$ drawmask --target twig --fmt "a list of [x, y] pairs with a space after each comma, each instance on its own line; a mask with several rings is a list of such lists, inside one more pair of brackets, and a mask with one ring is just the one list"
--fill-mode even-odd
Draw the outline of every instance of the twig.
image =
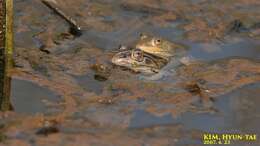
[[42, 0], [43, 5], [44, 4], [52, 10], [58, 15], [62, 18], [67, 22], [69, 23], [70, 27], [70, 33], [76, 36], [80, 36], [82, 33], [81, 28], [74, 19], [69, 16], [63, 12], [63, 11], [53, 4], [50, 4], [52, 3], [46, 0]]

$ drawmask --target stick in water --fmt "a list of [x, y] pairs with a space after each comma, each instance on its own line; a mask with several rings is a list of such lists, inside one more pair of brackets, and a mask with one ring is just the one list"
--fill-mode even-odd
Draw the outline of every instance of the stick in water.
[[62, 18], [68, 22], [70, 26], [70, 33], [76, 36], [80, 36], [82, 34], [81, 29], [81, 28], [74, 19], [67, 15], [60, 9], [50, 2], [51, 1], [46, 0], [42, 0], [43, 5], [44, 4], [51, 9]]

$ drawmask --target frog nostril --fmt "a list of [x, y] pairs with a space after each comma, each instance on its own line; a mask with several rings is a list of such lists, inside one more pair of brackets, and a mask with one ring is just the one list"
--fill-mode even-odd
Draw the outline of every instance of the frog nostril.
[[118, 58], [125, 58], [129, 57], [130, 53], [126, 51], [123, 51], [125, 52], [120, 52], [122, 53], [118, 54]]

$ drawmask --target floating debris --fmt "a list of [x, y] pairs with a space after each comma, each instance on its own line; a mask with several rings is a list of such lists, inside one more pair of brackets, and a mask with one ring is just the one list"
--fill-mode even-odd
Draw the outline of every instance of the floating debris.
[[114, 103], [114, 99], [110, 98], [104, 98], [102, 99], [98, 99], [98, 103], [105, 104], [105, 105], [109, 105]]
[[233, 21], [232, 21], [229, 25], [227, 33], [231, 33], [236, 32], [237, 33], [244, 32], [248, 31], [248, 27], [247, 29], [244, 24], [239, 20], [235, 20]]
[[187, 90], [194, 95], [198, 95], [200, 98], [200, 103], [202, 103], [204, 107], [211, 108], [212, 108], [214, 100], [214, 99], [207, 94], [210, 93], [210, 90], [206, 89], [204, 89], [198, 85], [202, 82], [205, 82], [201, 80], [198, 80], [198, 82], [201, 82], [199, 83], [197, 83], [195, 82], [187, 84], [185, 88]]
[[43, 127], [39, 129], [36, 131], [36, 135], [42, 135], [47, 136], [51, 134], [58, 133], [59, 131], [58, 127], [56, 126], [58, 125], [57, 121], [51, 120], [52, 121], [47, 120], [43, 122]]
[[95, 75], [94, 76], [95, 80], [102, 81], [106, 81], [109, 77], [111, 73], [111, 71], [108, 67], [101, 64], [95, 64], [91, 66], [91, 69], [95, 71]]

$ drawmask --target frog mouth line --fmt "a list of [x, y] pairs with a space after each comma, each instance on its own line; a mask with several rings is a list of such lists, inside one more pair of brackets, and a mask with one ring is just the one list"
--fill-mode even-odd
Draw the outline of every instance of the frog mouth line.
[[[135, 72], [136, 73], [142, 73], [149, 74], [158, 73], [159, 71], [159, 69], [154, 68], [156, 67], [141, 65], [143, 64], [138, 64], [134, 62], [129, 61], [127, 58], [117, 58], [115, 55], [112, 59], [112, 63], [118, 66], [129, 69], [130, 70]], [[156, 62], [156, 66], [158, 66], [157, 64]]]

